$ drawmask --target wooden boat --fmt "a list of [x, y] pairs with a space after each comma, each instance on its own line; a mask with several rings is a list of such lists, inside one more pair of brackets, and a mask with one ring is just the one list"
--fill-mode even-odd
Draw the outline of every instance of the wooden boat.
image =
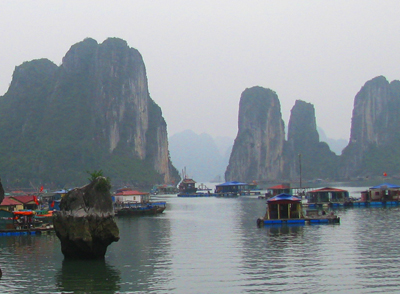
[[150, 193], [136, 191], [129, 188], [124, 188], [116, 191], [113, 197], [114, 207], [114, 211], [116, 216], [132, 215], [141, 215], [158, 214], [163, 212], [166, 208], [166, 202], [162, 201], [154, 202], [150, 201]]
[[301, 198], [288, 194], [279, 194], [267, 200], [267, 207], [265, 217], [257, 219], [257, 225], [260, 226], [264, 225], [289, 224], [305, 224], [306, 222], [311, 224], [328, 223], [339, 223], [341, 219], [332, 213], [328, 214], [319, 214], [314, 211], [311, 213], [307, 213], [304, 215]]
[[212, 189], [203, 184], [201, 184], [197, 187], [195, 186], [196, 182], [192, 179], [188, 178], [184, 178], [179, 185], [179, 193], [176, 195], [179, 197], [211, 197], [216, 196], [216, 194], [211, 192], [213, 190]]
[[43, 223], [35, 218], [36, 214], [35, 211], [30, 210], [18, 211], [9, 211], [0, 209], [0, 236], [20, 235], [35, 234], [40, 234], [46, 232], [50, 232], [54, 231], [52, 224], [47, 223]]

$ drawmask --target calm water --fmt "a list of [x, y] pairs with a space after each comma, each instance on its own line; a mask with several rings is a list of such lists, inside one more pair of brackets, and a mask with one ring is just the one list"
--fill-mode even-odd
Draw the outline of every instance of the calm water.
[[122, 240], [109, 246], [105, 261], [64, 261], [56, 235], [28, 236], [0, 236], [0, 264], [3, 274], [0, 284], [0, 293], [244, 293], [248, 292], [275, 293], [400, 293], [400, 207], [384, 208], [350, 208], [336, 211], [341, 218], [341, 225], [315, 225], [256, 228], [256, 219], [265, 213], [265, 201], [254, 198], [223, 199], [217, 198], [179, 198], [175, 196], [164, 196], [168, 203], [167, 210], [161, 215], [153, 217], [117, 218]]

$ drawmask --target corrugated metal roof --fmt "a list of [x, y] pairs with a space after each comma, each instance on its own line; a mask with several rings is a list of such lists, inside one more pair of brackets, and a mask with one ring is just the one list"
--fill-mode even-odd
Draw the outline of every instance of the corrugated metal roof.
[[150, 193], [146, 192], [142, 192], [134, 190], [122, 190], [115, 194], [117, 196], [122, 196], [139, 195], [147, 195]]
[[347, 192], [347, 190], [340, 189], [336, 188], [328, 187], [324, 187], [326, 188], [322, 188], [310, 191], [307, 193], [327, 192]]
[[5, 197], [1, 203], [0, 206], [6, 206], [21, 205], [21, 202], [18, 201], [9, 197]]
[[290, 186], [288, 185], [281, 184], [279, 185], [273, 186], [266, 189], [274, 190], [283, 189], [290, 189]]

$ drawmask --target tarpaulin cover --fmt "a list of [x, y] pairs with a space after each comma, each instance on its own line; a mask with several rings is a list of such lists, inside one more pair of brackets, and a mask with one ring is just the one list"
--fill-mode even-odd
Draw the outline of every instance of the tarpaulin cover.
[[395, 189], [400, 188], [400, 186], [388, 183], [383, 183], [383, 184], [372, 187], [369, 189]]
[[247, 185], [249, 184], [235, 181], [230, 181], [232, 182], [227, 182], [222, 184], [216, 185], [216, 187], [223, 186], [240, 186]]
[[31, 211], [17, 211], [13, 212], [15, 215], [33, 215], [33, 212]]
[[293, 201], [300, 202], [301, 200], [300, 198], [289, 194], [282, 193], [282, 194], [277, 195], [267, 200], [267, 202], [285, 201]]

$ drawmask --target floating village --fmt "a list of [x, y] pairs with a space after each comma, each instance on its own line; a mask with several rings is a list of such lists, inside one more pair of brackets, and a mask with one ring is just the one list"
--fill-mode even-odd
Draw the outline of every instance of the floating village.
[[[360, 192], [359, 197], [351, 197], [347, 190], [333, 187], [311, 188], [292, 188], [288, 183], [271, 186], [264, 189], [260, 188], [256, 182], [247, 183], [235, 181], [216, 184], [214, 189], [209, 188], [203, 183], [199, 184], [192, 178], [184, 177], [178, 185], [154, 185], [149, 192], [144, 192], [127, 187], [120, 188], [111, 194], [112, 216], [119, 217], [153, 215], [163, 213], [167, 208], [167, 202], [159, 200], [160, 195], [175, 195], [182, 198], [215, 197], [222, 198], [255, 197], [265, 202], [266, 206], [265, 215], [258, 217], [256, 221], [257, 226], [272, 225], [301, 224], [340, 224], [340, 218], [335, 212], [334, 208], [355, 207], [365, 207], [396, 206], [400, 204], [400, 186], [389, 183], [382, 183]], [[41, 187], [37, 192], [33, 191], [15, 190], [5, 192], [3, 200], [0, 204], [0, 236], [5, 236], [21, 234], [40, 234], [54, 231], [53, 217], [62, 210], [62, 200], [72, 190], [59, 190], [52, 192], [45, 190]], [[152, 199], [156, 196], [157, 200]]]

